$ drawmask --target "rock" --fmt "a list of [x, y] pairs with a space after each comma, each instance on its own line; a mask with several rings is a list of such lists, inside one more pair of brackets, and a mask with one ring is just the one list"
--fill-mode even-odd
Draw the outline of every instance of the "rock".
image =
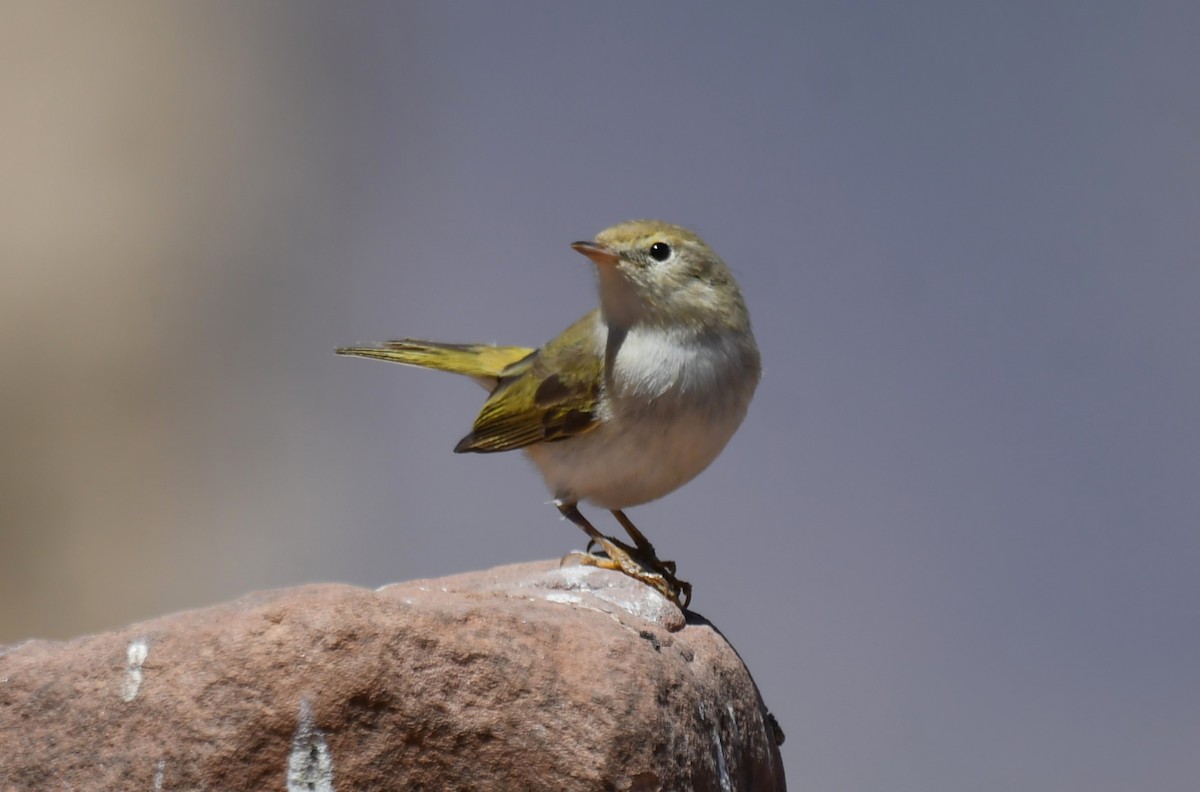
[[374, 591], [330, 583], [255, 594], [229, 604], [160, 618], [110, 633], [63, 642], [31, 641], [0, 651], [0, 790], [87, 789], [201, 790], [655, 790], [783, 790], [785, 785], [774, 725], [736, 652], [709, 623], [693, 614], [684, 615], [653, 590], [618, 573], [555, 562], [521, 564], [452, 577], [393, 585]]

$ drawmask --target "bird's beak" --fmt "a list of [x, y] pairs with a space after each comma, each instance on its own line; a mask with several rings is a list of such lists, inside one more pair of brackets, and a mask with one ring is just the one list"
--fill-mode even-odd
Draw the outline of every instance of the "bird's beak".
[[593, 242], [579, 241], [571, 244], [572, 249], [582, 254], [590, 259], [598, 265], [606, 265], [615, 266], [618, 261], [618, 256], [605, 247]]

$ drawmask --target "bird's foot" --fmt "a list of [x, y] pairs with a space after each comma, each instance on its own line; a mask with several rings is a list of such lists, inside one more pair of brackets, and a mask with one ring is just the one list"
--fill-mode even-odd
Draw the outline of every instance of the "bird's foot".
[[[649, 555], [651, 563], [656, 569], [660, 567], [672, 577], [676, 574], [677, 566], [675, 561], [658, 559], [652, 544], [644, 548], [633, 548], [618, 540], [610, 538], [610, 540], [618, 544], [632, 556], [640, 557]], [[601, 549], [597, 549], [599, 545], [595, 539], [590, 539], [584, 554], [591, 556], [606, 552]]]
[[[659, 559], [650, 543], [619, 509], [612, 512], [626, 529], [637, 546], [631, 546], [602, 534], [580, 514], [576, 502], [556, 499], [555, 504], [561, 514], [582, 529], [592, 539], [588, 546], [589, 552], [582, 555], [581, 563], [602, 568], [617, 570], [653, 588], [682, 610], [686, 610], [690, 603], [692, 588], [689, 582], [679, 580], [675, 574], [676, 566], [673, 561], [664, 562]], [[592, 545], [598, 545], [607, 555], [607, 559], [591, 553]]]
[[[687, 609], [692, 593], [691, 584], [676, 577], [676, 564], [672, 561], [662, 561], [654, 555], [647, 556], [638, 549], [612, 538], [605, 537], [589, 542], [589, 552], [581, 555], [581, 564], [619, 571], [650, 586], [683, 610]], [[591, 553], [593, 545], [598, 545], [607, 557]]]

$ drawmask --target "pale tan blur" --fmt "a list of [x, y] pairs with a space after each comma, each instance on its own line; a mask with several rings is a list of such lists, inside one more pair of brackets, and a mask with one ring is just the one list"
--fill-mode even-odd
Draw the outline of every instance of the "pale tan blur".
[[[221, 588], [246, 557], [264, 553], [246, 528], [268, 522], [306, 542], [301, 491], [304, 471], [295, 443], [312, 441], [296, 428], [304, 387], [274, 372], [272, 360], [255, 366], [237, 352], [248, 333], [271, 344], [305, 330], [276, 322], [277, 303], [297, 297], [286, 276], [296, 250], [321, 238], [304, 216], [328, 166], [320, 154], [334, 115], [296, 87], [314, 79], [324, 65], [306, 42], [322, 20], [266, 12], [262, 4], [72, 3], [6, 3], [0, 34], [0, 292], [0, 430], [0, 643], [33, 636], [67, 637], [228, 595]], [[314, 357], [329, 345], [305, 337]], [[298, 553], [278, 553], [284, 571]]]

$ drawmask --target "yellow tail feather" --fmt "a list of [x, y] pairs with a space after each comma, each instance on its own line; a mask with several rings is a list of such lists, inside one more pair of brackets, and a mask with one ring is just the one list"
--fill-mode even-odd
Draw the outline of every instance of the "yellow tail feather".
[[526, 358], [536, 350], [522, 347], [458, 344], [450, 344], [410, 339], [388, 341], [372, 347], [346, 347], [335, 350], [338, 355], [356, 356], [451, 372], [468, 376], [482, 382], [489, 381], [493, 383], [512, 365]]

